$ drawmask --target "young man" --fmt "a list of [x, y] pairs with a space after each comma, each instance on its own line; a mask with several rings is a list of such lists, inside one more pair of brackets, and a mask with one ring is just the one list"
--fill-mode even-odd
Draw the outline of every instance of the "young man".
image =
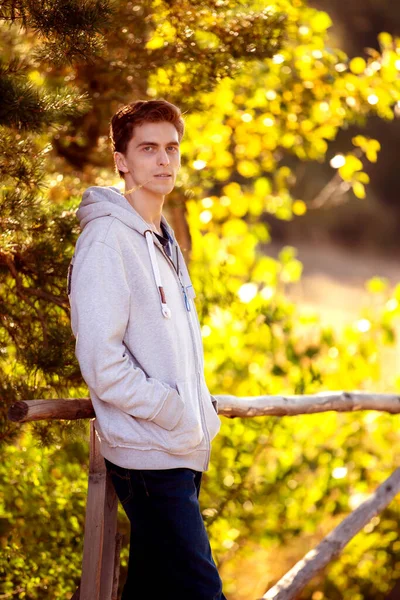
[[163, 100], [134, 102], [118, 110], [111, 120], [110, 134], [116, 168], [126, 184], [123, 194], [115, 187], [88, 187], [77, 212], [81, 229], [68, 275], [68, 295], [71, 307], [71, 325], [76, 341], [75, 351], [83, 377], [88, 386], [96, 417], [95, 426], [103, 456], [117, 493], [131, 524], [129, 568], [121, 600], [153, 600], [166, 597], [175, 600], [225, 600], [219, 575], [213, 559], [198, 500], [202, 474], [209, 466], [212, 439], [217, 435], [221, 425], [215, 399], [208, 390], [204, 376], [203, 350], [200, 326], [194, 301], [195, 294], [183, 256], [171, 227], [162, 213], [165, 196], [172, 191], [180, 165], [180, 144], [184, 131], [184, 123], [179, 108]]

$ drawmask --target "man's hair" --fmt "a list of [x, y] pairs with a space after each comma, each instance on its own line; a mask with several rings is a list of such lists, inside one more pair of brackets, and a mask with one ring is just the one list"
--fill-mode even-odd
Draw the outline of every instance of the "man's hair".
[[[173, 104], [161, 99], [155, 100], [143, 101], [139, 100], [131, 103], [120, 108], [113, 116], [110, 123], [110, 136], [112, 151], [125, 154], [129, 143], [133, 136], [135, 126], [139, 126], [147, 122], [169, 122], [173, 124], [177, 130], [179, 143], [183, 137], [185, 125], [179, 108]], [[118, 169], [119, 176], [124, 179], [124, 173]]]

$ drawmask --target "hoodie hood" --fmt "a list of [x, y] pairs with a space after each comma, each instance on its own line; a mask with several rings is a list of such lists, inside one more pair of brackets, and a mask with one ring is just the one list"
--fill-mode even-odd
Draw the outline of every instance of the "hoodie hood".
[[[113, 216], [117, 218], [128, 226], [142, 234], [149, 228], [149, 225], [135, 209], [131, 205], [117, 187], [111, 186], [107, 187], [95, 186], [91, 186], [83, 192], [82, 200], [76, 212], [76, 215], [79, 221], [81, 230], [83, 230], [88, 223], [98, 218], [109, 216]], [[161, 219], [171, 236], [175, 240], [174, 234], [163, 214]]]
[[[81, 230], [94, 220], [110, 216], [116, 218], [145, 237], [150, 258], [154, 277], [154, 282], [159, 291], [162, 315], [166, 318], [170, 318], [171, 314], [162, 284], [155, 247], [156, 246], [160, 249], [163, 255], [171, 264], [171, 268], [175, 268], [171, 260], [166, 257], [161, 244], [147, 222], [143, 218], [131, 205], [117, 187], [111, 186], [107, 187], [91, 186], [83, 193], [82, 200], [76, 212], [76, 216], [79, 221]], [[184, 292], [187, 310], [190, 310], [190, 304], [187, 300], [186, 293], [192, 298], [196, 296], [185, 261], [175, 237], [174, 231], [162, 213], [161, 220], [168, 234], [174, 254], [177, 258], [176, 271]]]

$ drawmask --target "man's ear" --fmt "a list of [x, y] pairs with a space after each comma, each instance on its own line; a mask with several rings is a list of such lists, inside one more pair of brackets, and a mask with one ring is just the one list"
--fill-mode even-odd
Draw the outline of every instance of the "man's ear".
[[115, 153], [114, 151], [114, 160], [117, 167], [119, 171], [126, 173], [130, 172], [129, 171], [128, 166], [127, 168], [125, 156], [121, 153], [116, 151]]

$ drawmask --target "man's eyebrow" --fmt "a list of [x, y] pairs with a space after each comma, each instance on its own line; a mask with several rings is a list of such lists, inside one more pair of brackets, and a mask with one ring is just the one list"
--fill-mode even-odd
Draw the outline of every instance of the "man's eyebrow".
[[[147, 142], [145, 141], [140, 143], [135, 147], [148, 146], [158, 146], [161, 145], [155, 142]], [[170, 146], [172, 146], [171, 145], [179, 147], [179, 143], [175, 141], [172, 141], [170, 142], [165, 145]]]

